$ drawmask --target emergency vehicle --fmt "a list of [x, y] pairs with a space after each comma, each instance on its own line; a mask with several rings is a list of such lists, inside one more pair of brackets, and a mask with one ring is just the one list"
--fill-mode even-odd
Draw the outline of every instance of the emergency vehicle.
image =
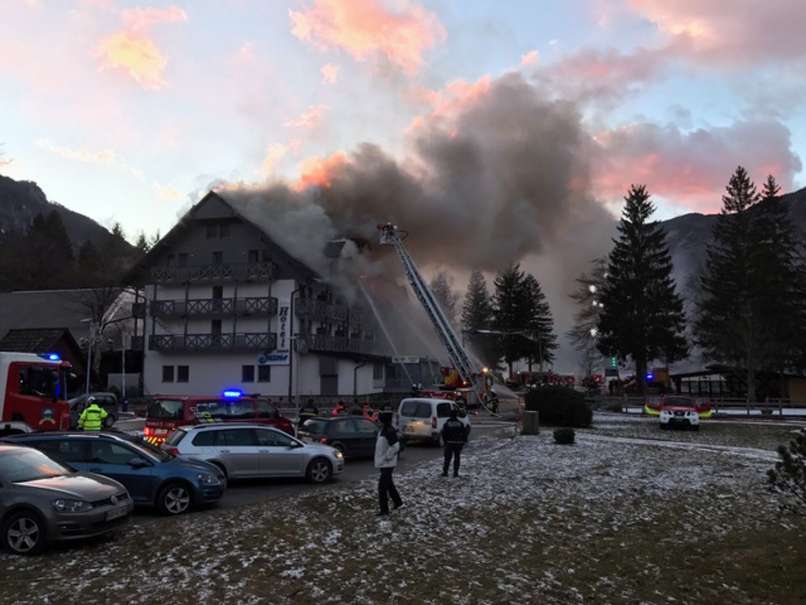
[[37, 431], [58, 430], [70, 430], [70, 411], [66, 396], [67, 374], [72, 367], [69, 363], [61, 360], [57, 354], [41, 354], [10, 352], [0, 352], [0, 436]]
[[[647, 401], [644, 406], [644, 413], [651, 416], [658, 416], [662, 425], [681, 423], [686, 423], [691, 426], [698, 425], [700, 419], [710, 419], [713, 414], [713, 407], [709, 401], [698, 401], [688, 396], [666, 395], [655, 401]], [[692, 419], [693, 415], [697, 417], [695, 423]]]

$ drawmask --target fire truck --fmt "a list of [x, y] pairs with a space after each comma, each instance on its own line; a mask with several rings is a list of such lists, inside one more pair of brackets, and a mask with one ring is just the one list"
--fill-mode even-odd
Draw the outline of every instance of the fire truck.
[[66, 397], [67, 372], [72, 368], [69, 363], [61, 360], [58, 355], [53, 353], [39, 355], [31, 353], [0, 352], [0, 436], [37, 431], [60, 430], [70, 430], [70, 412]]

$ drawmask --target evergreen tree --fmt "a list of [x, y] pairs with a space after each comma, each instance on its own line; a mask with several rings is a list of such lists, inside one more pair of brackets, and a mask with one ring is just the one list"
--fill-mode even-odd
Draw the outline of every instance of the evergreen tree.
[[78, 268], [80, 285], [85, 286], [94, 286], [98, 284], [100, 280], [102, 267], [102, 261], [101, 256], [96, 246], [90, 240], [86, 240], [80, 247], [78, 253]]
[[147, 254], [151, 246], [146, 237], [144, 233], [141, 231], [136, 241], [135, 246], [140, 253], [144, 255]]
[[684, 333], [685, 318], [682, 299], [678, 296], [672, 275], [672, 262], [663, 230], [657, 222], [648, 222], [655, 209], [644, 186], [632, 185], [625, 199], [626, 203], [618, 226], [619, 236], [609, 256], [606, 280], [602, 292], [598, 331], [598, 349], [605, 356], [615, 355], [622, 359], [632, 358], [642, 393], [646, 393], [646, 375], [649, 362], [655, 359], [662, 359], [668, 364], [687, 355], [687, 345]]
[[797, 239], [784, 201], [775, 195], [778, 189], [773, 179], [768, 177], [762, 201], [746, 171], [740, 165], [732, 175], [723, 198], [723, 210], [714, 228], [712, 241], [707, 248], [706, 263], [700, 278], [701, 291], [696, 328], [699, 343], [708, 359], [741, 369], [747, 386], [747, 401], [756, 400], [756, 375], [759, 370], [781, 370], [802, 364], [799, 357], [805, 335], [806, 305], [803, 289], [803, 269], [799, 264]]
[[531, 303], [525, 284], [525, 275], [520, 269], [519, 264], [511, 264], [497, 275], [494, 283], [495, 289], [493, 297], [494, 320], [493, 324], [496, 331], [504, 333], [498, 337], [499, 357], [503, 357], [508, 366], [509, 375], [512, 376], [512, 367], [514, 362], [527, 356], [530, 352], [527, 340], [523, 337], [524, 331], [528, 329]]
[[769, 200], [773, 198], [777, 197], [781, 190], [781, 188], [778, 184], [774, 176], [770, 174], [764, 184], [761, 195], [763, 200]]
[[431, 281], [429, 286], [431, 291], [449, 322], [455, 327], [456, 321], [457, 306], [459, 295], [455, 293], [452, 287], [452, 281], [445, 272], [438, 272]]
[[27, 255], [19, 261], [25, 268], [25, 287], [40, 289], [59, 288], [68, 285], [72, 276], [74, 256], [72, 245], [60, 215], [57, 211], [53, 210], [46, 216], [39, 214], [35, 217], [24, 239], [23, 245]]
[[461, 313], [461, 325], [464, 336], [470, 344], [473, 350], [485, 365], [493, 368], [498, 366], [497, 339], [491, 335], [477, 332], [481, 330], [488, 330], [492, 327], [493, 315], [493, 310], [484, 276], [480, 271], [474, 270], [471, 274]]
[[528, 336], [527, 346], [529, 350], [527, 357], [530, 373], [533, 363], [538, 363], [541, 373], [545, 363], [553, 363], [555, 357], [554, 352], [558, 346], [549, 304], [537, 279], [528, 273], [524, 279], [524, 287], [529, 316], [526, 325]]
[[606, 259], [601, 258], [593, 261], [593, 266], [590, 272], [581, 274], [576, 280], [577, 285], [570, 297], [578, 305], [574, 317], [574, 327], [567, 333], [575, 348], [579, 352], [582, 359], [586, 375], [592, 375], [596, 361], [600, 356], [597, 348], [599, 315], [602, 307], [599, 299], [602, 295], [607, 267]]
[[158, 228], [149, 240], [149, 250], [155, 246], [157, 245], [161, 238], [160, 231]]

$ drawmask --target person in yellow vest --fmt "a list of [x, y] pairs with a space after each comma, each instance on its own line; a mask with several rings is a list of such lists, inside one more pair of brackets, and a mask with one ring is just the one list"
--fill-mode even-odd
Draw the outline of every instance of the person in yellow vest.
[[87, 406], [83, 411], [78, 421], [78, 428], [86, 431], [101, 431], [104, 419], [109, 415], [96, 401], [94, 397], [90, 396], [87, 400]]

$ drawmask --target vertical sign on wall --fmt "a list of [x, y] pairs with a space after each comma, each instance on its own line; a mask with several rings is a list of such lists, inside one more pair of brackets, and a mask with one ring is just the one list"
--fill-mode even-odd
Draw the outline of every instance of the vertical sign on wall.
[[291, 332], [292, 328], [291, 324], [290, 307], [289, 301], [285, 300], [278, 302], [278, 319], [277, 344], [274, 351], [268, 351], [258, 356], [258, 363], [261, 365], [288, 365], [290, 352], [291, 340]]

